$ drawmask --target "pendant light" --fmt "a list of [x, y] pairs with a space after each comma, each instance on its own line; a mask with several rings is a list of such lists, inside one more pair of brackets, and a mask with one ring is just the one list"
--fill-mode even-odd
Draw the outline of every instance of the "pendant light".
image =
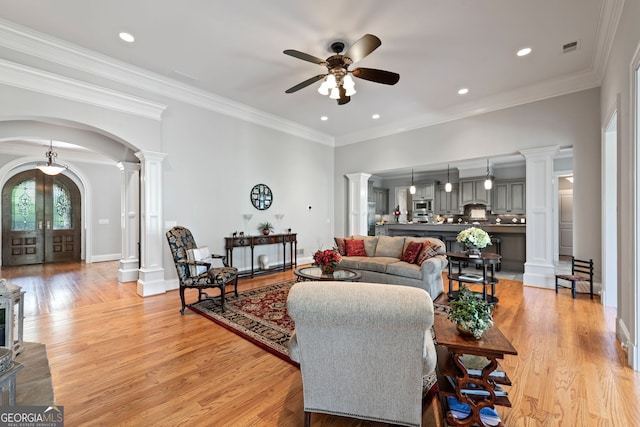
[[489, 170], [489, 159], [487, 159], [487, 165], [486, 178], [484, 182], [484, 188], [487, 190], [491, 190], [492, 188], [492, 182]]
[[450, 169], [448, 164], [447, 173], [447, 181], [445, 185], [445, 192], [449, 193], [452, 192], [452, 185], [450, 181]]
[[44, 173], [48, 175], [57, 175], [68, 168], [68, 166], [55, 163], [54, 159], [57, 157], [57, 153], [54, 152], [52, 148], [52, 142], [50, 139], [50, 145], [49, 149], [46, 153], [47, 161], [46, 163], [39, 163], [35, 166], [39, 169]]
[[409, 191], [411, 195], [414, 195], [416, 192], [416, 188], [414, 184], [413, 168], [412, 170], [411, 181], [411, 185]]

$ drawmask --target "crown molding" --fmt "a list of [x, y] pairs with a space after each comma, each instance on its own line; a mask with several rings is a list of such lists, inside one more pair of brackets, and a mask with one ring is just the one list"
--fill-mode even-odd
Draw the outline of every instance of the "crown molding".
[[143, 99], [97, 86], [5, 60], [0, 58], [0, 83], [80, 102], [151, 119], [160, 120], [166, 106]]
[[209, 110], [320, 143], [333, 146], [335, 140], [332, 136], [267, 113], [228, 99], [196, 88], [183, 83], [80, 47], [5, 20], [0, 19], [0, 46], [81, 71], [159, 95], [167, 97]]
[[602, 4], [600, 12], [594, 53], [592, 63], [592, 69], [596, 74], [600, 76], [600, 80], [604, 77], [604, 73], [615, 37], [624, 6], [625, 0], [605, 0]]

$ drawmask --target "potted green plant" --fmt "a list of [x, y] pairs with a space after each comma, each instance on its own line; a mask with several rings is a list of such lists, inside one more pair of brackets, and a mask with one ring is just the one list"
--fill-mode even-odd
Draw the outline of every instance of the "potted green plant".
[[492, 314], [493, 307], [477, 296], [466, 286], [462, 283], [459, 290], [457, 299], [450, 301], [450, 309], [448, 315], [448, 319], [452, 321], [463, 335], [469, 335], [479, 340], [483, 333], [493, 325]]
[[266, 221], [264, 222], [259, 224], [258, 226], [258, 230], [263, 231], [261, 232], [265, 235], [271, 234], [269, 233], [274, 230], [274, 227], [270, 222]]

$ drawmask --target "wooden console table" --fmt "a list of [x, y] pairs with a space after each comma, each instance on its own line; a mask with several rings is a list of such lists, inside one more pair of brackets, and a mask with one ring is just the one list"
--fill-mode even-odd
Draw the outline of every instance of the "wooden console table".
[[[445, 315], [434, 315], [434, 329], [438, 355], [438, 387], [442, 406], [445, 410], [447, 424], [454, 426], [469, 426], [475, 423], [483, 427], [488, 426], [480, 419], [480, 410], [485, 407], [495, 408], [493, 405], [512, 406], [507, 396], [495, 396], [495, 384], [511, 385], [511, 381], [505, 373], [499, 376], [491, 375], [495, 370], [504, 373], [496, 359], [503, 359], [505, 355], [517, 355], [517, 351], [510, 342], [495, 325], [486, 331], [479, 340], [461, 336], [456, 327]], [[459, 359], [464, 354], [481, 356], [486, 358], [490, 361], [478, 376], [470, 374]], [[455, 418], [448, 409], [446, 401], [446, 396], [455, 396], [459, 402], [469, 405], [471, 412], [468, 417], [463, 419]], [[487, 396], [466, 394], [461, 391], [469, 384], [480, 386], [487, 391]], [[449, 376], [455, 378], [456, 384], [455, 389], [447, 378]], [[503, 426], [502, 421], [499, 425]]]
[[[276, 271], [284, 271], [288, 267], [292, 269], [297, 266], [297, 242], [296, 233], [287, 233], [285, 234], [274, 234], [254, 236], [230, 237], [225, 237], [225, 247], [230, 266], [233, 266], [233, 249], [237, 247], [250, 247], [251, 251], [251, 268], [250, 272], [240, 272], [238, 276], [248, 276], [253, 277], [256, 273], [254, 267], [254, 250], [255, 246], [281, 244], [283, 245], [283, 261], [282, 266], [267, 270], [262, 270], [259, 272], [264, 273]], [[290, 246], [290, 262], [287, 266], [286, 260], [286, 246], [288, 242]]]
[[[466, 252], [445, 252], [449, 262], [448, 267], [448, 276], [449, 288], [448, 295], [449, 299], [456, 299], [458, 291], [453, 291], [452, 283], [454, 280], [460, 283], [482, 284], [483, 288], [482, 299], [489, 304], [495, 304], [499, 301], [495, 294], [495, 286], [499, 281], [495, 276], [496, 265], [500, 264], [502, 256], [495, 253], [484, 252], [478, 257], [469, 257]], [[462, 269], [462, 265], [467, 263], [479, 266], [482, 270], [482, 276], [476, 275], [472, 273], [463, 273]], [[454, 264], [457, 264], [457, 272], [452, 271]], [[486, 293], [489, 285], [491, 289], [491, 294]]]

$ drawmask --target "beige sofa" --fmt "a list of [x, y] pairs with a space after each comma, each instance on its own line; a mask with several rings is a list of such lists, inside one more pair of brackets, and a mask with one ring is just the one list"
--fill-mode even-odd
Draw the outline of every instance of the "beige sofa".
[[295, 331], [289, 343], [289, 356], [300, 364], [304, 398], [305, 426], [310, 425], [312, 413], [325, 413], [406, 426], [418, 427], [422, 425], [422, 400], [430, 385], [428, 378], [432, 378], [437, 358], [431, 331], [434, 319], [433, 303], [424, 290], [403, 286], [387, 286], [379, 284], [338, 282], [301, 282], [294, 285], [288, 294], [287, 311], [295, 323]]
[[[340, 267], [359, 271], [362, 275], [361, 282], [368, 282], [411, 286], [423, 289], [435, 300], [443, 291], [442, 271], [447, 265], [445, 244], [440, 240], [432, 237], [378, 236], [361, 236], [355, 235], [347, 239], [364, 240], [364, 247], [367, 256], [343, 256]], [[421, 266], [402, 261], [402, 256], [410, 241], [421, 242], [429, 241], [438, 247], [436, 256], [424, 261]]]

